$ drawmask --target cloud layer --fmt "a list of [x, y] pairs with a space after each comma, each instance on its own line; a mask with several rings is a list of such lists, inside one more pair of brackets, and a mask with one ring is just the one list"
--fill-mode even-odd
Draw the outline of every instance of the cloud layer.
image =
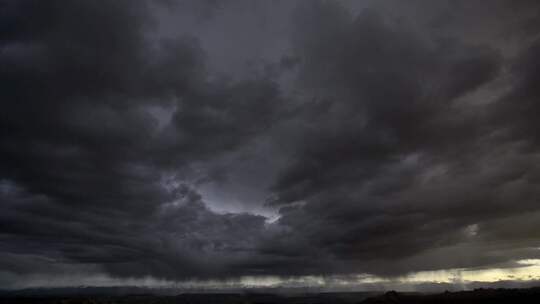
[[515, 266], [517, 260], [539, 258], [540, 237], [538, 105], [540, 8], [534, 1], [450, 2], [445, 4], [426, 1], [399, 2], [279, 1], [270, 6], [266, 2], [234, 1], [227, 3], [118, 1], [98, 4], [91, 1], [24, 1], [0, 1], [0, 158], [0, 201], [4, 210], [0, 215], [0, 277], [62, 274], [68, 272], [105, 274], [120, 278], [151, 277], [170, 280], [237, 278], [243, 276], [345, 275], [367, 273], [384, 277], [426, 270]]

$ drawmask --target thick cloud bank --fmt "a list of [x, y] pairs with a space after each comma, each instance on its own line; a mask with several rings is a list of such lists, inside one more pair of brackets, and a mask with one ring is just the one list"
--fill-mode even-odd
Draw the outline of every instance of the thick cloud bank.
[[37, 275], [54, 277], [68, 273], [97, 273], [119, 278], [151, 277], [170, 280], [237, 278], [243, 276], [344, 275], [365, 273], [382, 276], [401, 275], [415, 271], [516, 265], [517, 260], [540, 258], [540, 126], [537, 116], [540, 112], [540, 6], [534, 1], [371, 2], [311, 1], [236, 1], [217, 3], [210, 1], [7, 1], [0, 1], [0, 195], [0, 282]]

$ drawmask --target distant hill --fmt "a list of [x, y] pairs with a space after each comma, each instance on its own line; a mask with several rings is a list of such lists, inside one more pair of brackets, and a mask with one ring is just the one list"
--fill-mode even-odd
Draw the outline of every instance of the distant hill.
[[89, 287], [78, 288], [28, 289], [16, 291], [8, 291], [0, 292], [0, 304], [46, 304], [59, 303], [80, 304], [84, 303], [103, 304], [140, 304], [144, 303], [163, 304], [167, 303], [186, 304], [291, 304], [324, 304], [328, 303], [339, 304], [357, 304], [369, 297], [381, 294], [370, 292], [342, 292], [304, 293], [298, 292], [290, 293], [266, 293], [258, 291], [222, 293], [213, 292], [207, 293], [195, 293], [191, 292], [174, 295], [164, 295], [163, 293], [170, 293], [170, 290], [130, 287], [109, 287], [105, 288]]
[[383, 295], [369, 298], [360, 303], [365, 304], [444, 304], [456, 303], [465, 304], [475, 304], [484, 303], [488, 304], [525, 303], [540, 303], [540, 286], [535, 288], [519, 289], [477, 289], [470, 291], [447, 292], [436, 294], [408, 293], [400, 293], [393, 291], [388, 292]]
[[[0, 304], [51, 304], [55, 303], [70, 304], [141, 304], [145, 303], [162, 304], [432, 304], [439, 304], [462, 303], [466, 304], [481, 303], [497, 304], [516, 303], [540, 303], [540, 287], [523, 289], [477, 289], [470, 291], [448, 292], [435, 294], [419, 293], [405, 293], [390, 291], [383, 294], [379, 294], [361, 292], [325, 293], [304, 293], [290, 294], [268, 293], [185, 293], [177, 295], [163, 295], [148, 293], [153, 290], [149, 288], [125, 287], [113, 287], [107, 288], [85, 287], [48, 290], [44, 289], [29, 289], [16, 292], [0, 292]], [[128, 294], [118, 295], [124, 292]]]

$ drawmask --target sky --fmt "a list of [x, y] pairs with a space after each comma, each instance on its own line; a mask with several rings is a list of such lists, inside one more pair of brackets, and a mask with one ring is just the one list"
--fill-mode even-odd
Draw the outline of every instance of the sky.
[[413, 284], [445, 284], [460, 287], [481, 282], [526, 282], [540, 279], [540, 23], [540, 2], [532, 0], [379, 1], [269, 0], [192, 1], [184, 0], [74, 1], [0, 0], [0, 233], [0, 285], [6, 288], [48, 286], [111, 285], [243, 287], [287, 286], [410, 289]]

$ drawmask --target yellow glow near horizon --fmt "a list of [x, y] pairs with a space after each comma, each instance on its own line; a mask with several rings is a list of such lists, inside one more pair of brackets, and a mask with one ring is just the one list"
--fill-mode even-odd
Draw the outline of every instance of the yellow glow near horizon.
[[356, 286], [360, 287], [366, 284], [389, 284], [397, 287], [401, 284], [441, 283], [454, 283], [459, 284], [471, 282], [480, 282], [487, 283], [501, 281], [517, 281], [540, 280], [540, 259], [518, 260], [517, 263], [520, 266], [505, 268], [471, 269], [464, 268], [430, 271], [422, 271], [394, 278], [385, 278], [371, 275], [333, 276], [328, 277], [318, 276], [305, 276], [290, 278], [287, 279], [273, 276], [257, 277], [244, 277], [240, 281], [243, 286], [259, 287], [286, 286], [291, 284], [315, 287], [328, 287], [345, 286], [352, 287]]
[[527, 260], [521, 260], [517, 262], [521, 266], [508, 268], [472, 269], [454, 269], [435, 271], [423, 271], [399, 278], [398, 281], [407, 282], [438, 282], [443, 283], [466, 282], [493, 282], [505, 280], [514, 280], [518, 281], [529, 280], [540, 280], [540, 259], [529, 259]]

